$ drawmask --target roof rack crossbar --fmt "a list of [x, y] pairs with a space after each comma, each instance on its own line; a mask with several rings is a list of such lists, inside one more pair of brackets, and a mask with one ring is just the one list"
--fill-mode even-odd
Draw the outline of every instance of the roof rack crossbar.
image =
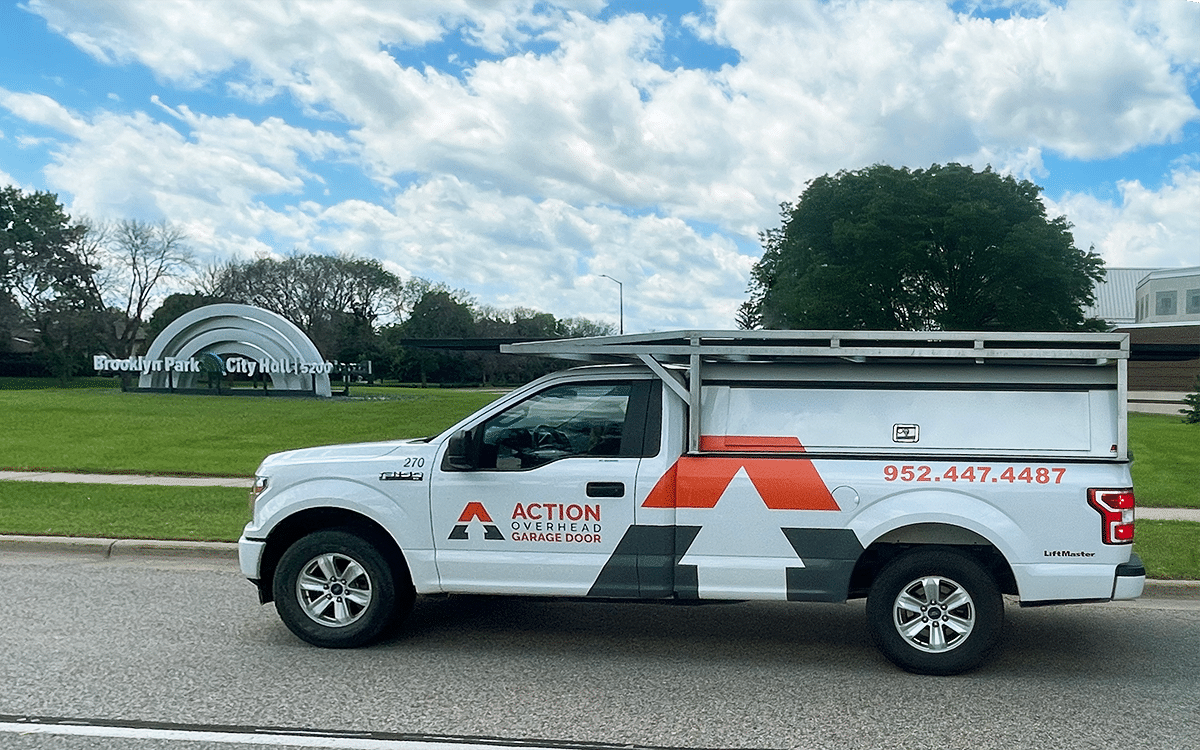
[[829, 331], [676, 331], [672, 332], [518, 343], [501, 347], [505, 352], [575, 359], [635, 360], [648, 356], [660, 361], [675, 361], [686, 365], [697, 352], [706, 361], [751, 361], [830, 357], [837, 358], [907, 358], [1017, 360], [1071, 360], [1100, 362], [1129, 358], [1128, 334]]

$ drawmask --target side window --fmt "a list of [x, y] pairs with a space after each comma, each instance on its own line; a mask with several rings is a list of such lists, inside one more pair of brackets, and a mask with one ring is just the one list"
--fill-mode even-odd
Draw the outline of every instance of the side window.
[[575, 456], [614, 457], [628, 454], [622, 448], [633, 387], [630, 383], [611, 384], [574, 384], [558, 386], [537, 394], [485, 422], [480, 428], [479, 469], [513, 470], [530, 469], [561, 459]]

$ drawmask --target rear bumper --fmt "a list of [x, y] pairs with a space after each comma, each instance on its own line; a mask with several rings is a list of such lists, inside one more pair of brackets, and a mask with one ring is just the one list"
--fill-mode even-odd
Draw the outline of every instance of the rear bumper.
[[1012, 566], [1018, 585], [1022, 606], [1042, 606], [1054, 604], [1136, 599], [1141, 595], [1145, 582], [1145, 568], [1139, 557], [1131, 553], [1128, 562], [1113, 565], [1069, 563], [1045, 563]]
[[1137, 599], [1141, 595], [1144, 589], [1146, 574], [1145, 567], [1138, 555], [1131, 553], [1130, 560], [1126, 563], [1117, 566], [1114, 581], [1112, 599], [1117, 600]]

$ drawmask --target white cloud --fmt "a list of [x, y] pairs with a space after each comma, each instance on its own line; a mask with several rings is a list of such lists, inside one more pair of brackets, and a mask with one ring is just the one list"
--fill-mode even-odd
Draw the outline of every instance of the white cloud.
[[0, 170], [0, 187], [12, 186], [24, 191], [29, 190], [13, 177], [3, 170]]
[[1076, 245], [1085, 249], [1093, 245], [1110, 267], [1174, 267], [1200, 264], [1200, 184], [1200, 170], [1184, 165], [1172, 171], [1170, 183], [1157, 190], [1149, 190], [1138, 181], [1120, 182], [1121, 205], [1084, 194], [1068, 195], [1058, 202], [1047, 201], [1051, 214], [1066, 215], [1073, 224]]
[[45, 95], [26, 93], [15, 93], [0, 87], [0, 106], [6, 109], [16, 116], [28, 122], [48, 127], [70, 136], [76, 136], [84, 129], [84, 123], [56, 101]]
[[[753, 261], [736, 248], [778, 221], [777, 208], [820, 174], [882, 162], [917, 167], [956, 161], [1028, 177], [1045, 175], [1046, 153], [1086, 160], [1130, 153], [1145, 145], [1173, 142], [1200, 113], [1186, 86], [1200, 68], [1200, 14], [1177, 3], [1028, 3], [1001, 22], [956, 13], [945, 4], [907, 0], [818, 3], [718, 2], [677, 30], [638, 13], [599, 18], [601, 0], [548, 4], [527, 0], [419, 0], [384, 4], [346, 0], [113, 0], [103, 3], [31, 0], [30, 7], [73, 43], [107, 65], [146, 65], [166, 87], [144, 112], [73, 112], [47, 96], [0, 90], [0, 107], [60, 134], [45, 176], [85, 214], [172, 219], [213, 256], [313, 250], [358, 252], [383, 259], [397, 269], [465, 287], [489, 304], [539, 306], [561, 315], [613, 316], [611, 275], [625, 282], [627, 315], [642, 328], [731, 325]], [[1161, 191], [1123, 182], [1121, 206], [1069, 194], [1053, 207], [1070, 215], [1080, 244], [1095, 243], [1111, 262], [1172, 265], [1195, 254], [1196, 172], [1182, 167]], [[327, 131], [300, 126], [283, 115], [256, 120], [204, 111], [179, 90], [198, 87], [261, 104], [287, 96], [307, 114], [331, 123]], [[737, 52], [738, 62], [715, 71], [666, 66], [663, 51], [673, 33], [689, 33]], [[358, 170], [376, 185], [351, 201], [332, 190], [332, 165]], [[439, 60], [426, 54], [440, 41], [458, 57]]]
[[316, 249], [336, 248], [393, 261], [398, 272], [428, 277], [467, 289], [487, 303], [501, 307], [532, 306], [564, 316], [582, 315], [617, 323], [617, 289], [599, 274], [607, 274], [624, 282], [626, 323], [629, 329], [732, 325], [736, 308], [743, 300], [752, 258], [739, 253], [731, 241], [721, 236], [703, 236], [680, 220], [655, 216], [630, 216], [618, 210], [596, 206], [578, 208], [556, 199], [537, 200], [481, 189], [453, 178], [441, 178], [406, 189], [388, 208], [358, 200], [329, 207], [314, 217], [321, 225], [313, 239]]
[[[1030, 146], [1077, 157], [1109, 156], [1178, 136], [1182, 126], [1200, 115], [1169, 52], [1157, 45], [1166, 32], [1147, 24], [1136, 30], [1125, 5], [1078, 3], [1037, 16], [996, 21], [958, 16], [941, 5], [914, 2], [860, 2], [825, 6], [745, 3], [720, 5], [708, 33], [739, 50], [743, 62], [728, 74], [733, 90], [746, 92], [758, 105], [762, 122], [777, 123], [782, 119], [769, 113], [794, 110], [818, 132], [841, 132], [851, 168], [877, 161], [923, 166], [931, 161], [955, 158], [978, 164], [981, 157], [1001, 159], [996, 168], [1028, 165]], [[1200, 61], [1200, 51], [1193, 48], [1184, 63]], [[836, 153], [828, 142], [817, 146], [818, 153]], [[1191, 33], [1192, 45], [1200, 41], [1200, 34]]]
[[603, 0], [558, 1], [552, 9], [534, 12], [538, 0], [405, 0], [404, 4], [364, 2], [353, 0], [257, 0], [253, 4], [234, 0], [128, 0], [80, 4], [64, 0], [29, 0], [29, 7], [86, 53], [105, 63], [141, 63], [166, 80], [185, 86], [195, 86], [243, 61], [249, 64], [258, 79], [296, 92], [305, 86], [306, 75], [338, 61], [369, 70], [369, 58], [385, 44], [412, 49], [436, 41], [457, 30], [489, 53], [503, 53], [526, 41], [532, 33], [556, 22], [565, 6], [596, 13], [604, 6]]
[[[265, 197], [300, 194], [308, 184], [323, 179], [310, 170], [313, 160], [343, 158], [352, 147], [332, 134], [293, 127], [274, 117], [257, 123], [240, 118], [199, 115], [186, 106], [168, 107], [155, 99], [154, 105], [182, 130], [145, 113], [117, 114], [101, 111], [89, 117], [73, 113], [45, 97], [0, 93], [0, 106], [32, 122], [60, 131], [61, 140], [42, 139], [53, 151], [52, 160], [44, 170], [49, 187], [71, 196], [68, 211], [100, 220], [118, 218], [167, 219], [185, 228], [203, 261], [287, 251], [291, 243], [302, 244], [313, 229], [309, 213], [296, 209], [272, 210], [262, 202]], [[264, 241], [267, 236], [284, 248]]]
[[30, 8], [81, 49], [102, 62], [124, 64], [137, 61], [165, 79], [184, 86], [195, 86], [244, 59], [272, 78], [287, 79], [289, 62], [311, 59], [336, 47], [339, 38], [348, 49], [376, 43], [384, 37], [406, 44], [420, 44], [440, 37], [444, 32], [437, 12], [430, 12], [433, 2], [413, 1], [408, 15], [379, 11], [370, 4], [351, 2], [286, 2], [267, 0], [248, 4], [232, 0], [140, 0], [79, 4], [57, 0], [31, 0]]
[[223, 211], [252, 204], [257, 197], [301, 191], [306, 180], [315, 177], [300, 161], [344, 153], [348, 147], [333, 135], [295, 128], [274, 117], [257, 124], [233, 116], [221, 118], [196, 115], [186, 107], [162, 108], [185, 127], [185, 134], [143, 112], [127, 115], [101, 112], [89, 118], [76, 115], [56, 104], [37, 107], [37, 112], [45, 114], [34, 119], [28, 106], [33, 97], [0, 97], [0, 103], [15, 114], [55, 129], [70, 137], [56, 149], [53, 162], [45, 168], [49, 184], [74, 196], [73, 209], [101, 218], [109, 216], [186, 220], [188, 214], [178, 215], [171, 210], [186, 206], [205, 214], [202, 204]]
[[956, 92], [965, 98], [967, 113], [988, 140], [1012, 144], [1033, 143], [1072, 158], [1108, 158], [1142, 145], [1164, 142], [1178, 135], [1183, 124], [1197, 118], [1198, 110], [1187, 94], [1184, 76], [1172, 72], [1166, 55], [1155, 46], [1154, 39], [1141, 36], [1117, 13], [1119, 6], [1102, 4], [1055, 9], [1036, 19], [1018, 18], [993, 24], [978, 19], [959, 25], [949, 40], [955, 50], [951, 58], [966, 68]]
[[1200, 3], [1196, 0], [1188, 0], [1192, 5], [1176, 2], [1136, 3], [1129, 8], [1131, 21], [1134, 27], [1153, 37], [1156, 45], [1164, 51], [1174, 61], [1193, 74], [1200, 68], [1200, 22], [1200, 11], [1194, 6]]
[[626, 322], [629, 329], [730, 326], [744, 295], [752, 260], [721, 234], [705, 236], [680, 219], [591, 204], [575, 205], [558, 198], [532, 198], [442, 175], [421, 181], [395, 194], [386, 206], [358, 199], [324, 206], [306, 200], [279, 211], [263, 204], [262, 197], [300, 192], [315, 176], [309, 172], [310, 160], [345, 153], [347, 145], [330, 134], [294, 128], [275, 118], [257, 124], [241, 118], [201, 116], [187, 107], [154, 102], [169, 122], [156, 121], [144, 112], [126, 116], [102, 112], [90, 119], [68, 112], [72, 139], [60, 148], [45, 173], [52, 186], [74, 195], [71, 212], [94, 217], [168, 218], [183, 226], [204, 260], [292, 252], [346, 252], [380, 258], [400, 274], [425, 276], [470, 290], [486, 303], [502, 307], [535, 306], [565, 316], [582, 315], [616, 323], [616, 294], [602, 272], [624, 281]]
[[[821, 4], [723, 3], [690, 26], [704, 37], [737, 50], [742, 62], [715, 73], [658, 66], [663, 22], [629, 14], [601, 22], [582, 13], [516, 0], [501, 3], [425, 2], [385, 5], [348, 2], [153, 2], [137, 0], [86, 5], [40, 0], [32, 6], [81, 46], [106, 60], [138, 60], [165, 78], [191, 85], [244, 64], [229, 85], [257, 100], [285, 90], [307, 108], [352, 123], [374, 176], [385, 181], [402, 172], [446, 173], [511, 190], [585, 201], [664, 206], [672, 212], [745, 230], [820, 173], [884, 162], [914, 166], [957, 160], [1025, 175], [1039, 173], [1042, 149], [1081, 159], [1110, 155], [1177, 137], [1183, 124], [1200, 116], [1178, 67], [1197, 63], [1195, 14], [1083, 3], [1002, 21], [965, 17], [934, 3], [902, 1]], [[458, 31], [487, 51], [509, 56], [468, 65], [463, 79], [434, 69], [399, 66], [386, 46], [416, 49]], [[520, 53], [520, 45], [534, 39], [557, 46], [547, 54]]]

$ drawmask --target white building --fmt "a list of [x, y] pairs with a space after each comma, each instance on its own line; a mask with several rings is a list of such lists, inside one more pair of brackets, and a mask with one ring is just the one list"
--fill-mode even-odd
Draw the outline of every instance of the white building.
[[1175, 415], [1184, 406], [1183, 397], [1195, 387], [1195, 379], [1200, 373], [1200, 266], [1171, 269], [1125, 268], [1109, 269], [1105, 281], [1095, 287], [1096, 302], [1086, 312], [1087, 316], [1101, 318], [1117, 330], [1130, 333], [1132, 351], [1129, 367], [1129, 405], [1131, 410]]
[[1148, 274], [1138, 282], [1136, 289], [1136, 323], [1170, 323], [1186, 321], [1200, 321], [1200, 266], [1184, 268], [1156, 270]]

